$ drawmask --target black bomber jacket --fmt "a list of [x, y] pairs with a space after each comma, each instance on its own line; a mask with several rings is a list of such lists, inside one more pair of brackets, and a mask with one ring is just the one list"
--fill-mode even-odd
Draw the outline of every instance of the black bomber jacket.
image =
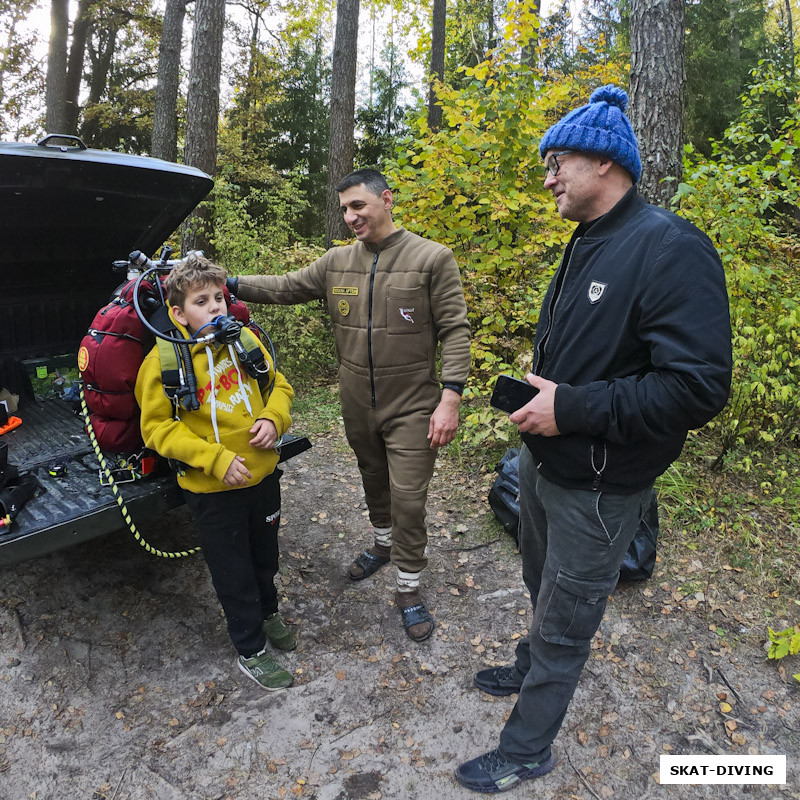
[[697, 227], [668, 211], [645, 203], [633, 187], [609, 212], [589, 226], [577, 227], [545, 297], [535, 337], [533, 372], [559, 384], [555, 396], [555, 417], [560, 436], [550, 437], [522, 434], [544, 477], [566, 488], [629, 493], [648, 487], [679, 454], [689, 430], [702, 426], [723, 409], [730, 391], [732, 363], [729, 306], [723, 267], [712, 243]]

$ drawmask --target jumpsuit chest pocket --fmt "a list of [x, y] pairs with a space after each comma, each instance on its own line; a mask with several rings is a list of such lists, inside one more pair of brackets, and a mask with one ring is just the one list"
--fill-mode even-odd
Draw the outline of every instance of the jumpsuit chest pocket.
[[424, 287], [420, 286], [408, 288], [389, 286], [386, 290], [386, 307], [387, 333], [391, 335], [402, 334], [418, 334], [422, 333], [428, 321], [429, 314], [427, 294]]

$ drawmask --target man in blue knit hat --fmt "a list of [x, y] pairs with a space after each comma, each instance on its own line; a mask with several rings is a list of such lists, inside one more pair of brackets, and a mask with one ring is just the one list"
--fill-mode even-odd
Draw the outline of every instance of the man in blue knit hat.
[[545, 166], [544, 186], [553, 193], [560, 216], [578, 223], [545, 297], [536, 332], [532, 371], [525, 377], [539, 394], [509, 417], [523, 436], [520, 458], [520, 545], [524, 581], [532, 599], [533, 617], [528, 636], [518, 644], [514, 665], [482, 670], [475, 677], [476, 687], [492, 695], [519, 695], [500, 737], [499, 747], [458, 767], [455, 777], [468, 788], [486, 793], [507, 790], [522, 780], [543, 776], [557, 765], [550, 748], [562, 724], [626, 553], [650, 498], [653, 482], [678, 456], [689, 430], [704, 425], [724, 407], [730, 388], [732, 361], [728, 297], [721, 262], [710, 240], [690, 223], [663, 209], [645, 203], [635, 189], [642, 171], [637, 142], [625, 113], [627, 93], [609, 85], [594, 91], [588, 104], [572, 111], [547, 131], [539, 146]]

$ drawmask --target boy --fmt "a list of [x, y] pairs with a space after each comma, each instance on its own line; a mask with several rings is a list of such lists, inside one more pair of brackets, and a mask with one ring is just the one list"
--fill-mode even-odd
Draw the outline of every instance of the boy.
[[[265, 652], [266, 640], [281, 651], [295, 648], [295, 636], [278, 614], [278, 598], [273, 579], [278, 570], [278, 530], [280, 518], [279, 457], [274, 445], [289, 426], [293, 390], [282, 374], [277, 371], [260, 342], [269, 373], [262, 389], [240, 362], [232, 345], [214, 342], [190, 345], [200, 409], [187, 411], [174, 405], [164, 392], [161, 361], [157, 346], [147, 355], [139, 371], [135, 391], [141, 410], [141, 429], [145, 445], [164, 456], [189, 465], [177, 479], [197, 525], [202, 550], [227, 621], [228, 631], [239, 654], [238, 667], [266, 690], [274, 691], [289, 687], [294, 679]], [[172, 320], [185, 337], [203, 336], [218, 329], [213, 320], [228, 313], [223, 291], [227, 271], [194, 252], [174, 267], [164, 282]]]

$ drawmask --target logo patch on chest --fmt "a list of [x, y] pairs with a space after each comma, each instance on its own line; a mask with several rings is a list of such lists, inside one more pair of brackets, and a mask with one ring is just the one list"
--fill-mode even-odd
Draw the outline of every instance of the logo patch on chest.
[[350, 313], [350, 308], [349, 304], [347, 300], [342, 299], [338, 301], [337, 307], [339, 312], [342, 316], [346, 316]]
[[588, 299], [591, 304], [595, 304], [599, 302], [607, 289], [608, 284], [596, 281], [592, 281], [588, 289], [587, 296], [588, 294]]
[[413, 315], [415, 311], [415, 307], [399, 307], [399, 312], [402, 318], [408, 322], [414, 323]]

